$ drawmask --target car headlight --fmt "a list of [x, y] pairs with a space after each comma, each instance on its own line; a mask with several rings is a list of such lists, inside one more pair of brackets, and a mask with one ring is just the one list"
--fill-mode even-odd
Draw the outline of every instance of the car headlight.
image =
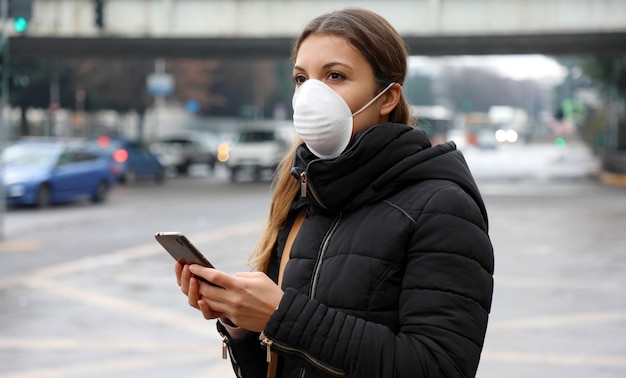
[[507, 130], [506, 133], [506, 141], [512, 143], [516, 142], [518, 139], [518, 133], [514, 130]]
[[19, 197], [24, 195], [26, 191], [25, 186], [24, 184], [13, 184], [8, 186], [7, 186], [5, 190], [6, 192], [6, 196], [9, 197]]
[[228, 144], [226, 143], [222, 143], [218, 145], [217, 152], [217, 157], [218, 161], [222, 162], [226, 162], [229, 158], [230, 153], [229, 151], [230, 149]]
[[29, 178], [25, 175], [17, 173], [14, 174], [6, 173], [3, 180], [5, 185], [7, 186], [12, 185], [23, 183]]
[[500, 142], [505, 142], [507, 139], [507, 134], [506, 130], [500, 129], [496, 131], [495, 136], [497, 141]]

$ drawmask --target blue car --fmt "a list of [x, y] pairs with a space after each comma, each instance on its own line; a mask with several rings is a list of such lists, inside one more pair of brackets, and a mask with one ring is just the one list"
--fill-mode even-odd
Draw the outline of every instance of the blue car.
[[114, 178], [110, 163], [105, 159], [86, 150], [83, 145], [52, 141], [16, 142], [8, 147], [2, 152], [4, 193], [8, 205], [32, 205], [43, 207], [56, 203], [69, 202], [87, 198], [96, 203], [105, 201], [110, 190], [115, 184]]
[[111, 161], [117, 181], [130, 185], [134, 184], [138, 180], [143, 180], [148, 179], [160, 183], [164, 182], [166, 170], [157, 157], [142, 143], [117, 136], [110, 136], [102, 135], [88, 142], [89, 150], [102, 156], [107, 157]]

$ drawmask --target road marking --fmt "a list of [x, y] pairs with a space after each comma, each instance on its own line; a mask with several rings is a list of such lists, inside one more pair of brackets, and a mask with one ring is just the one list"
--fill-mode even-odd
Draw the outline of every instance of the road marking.
[[[86, 257], [48, 267], [35, 270], [27, 276], [21, 275], [15, 275], [0, 279], [0, 290], [6, 288], [22, 284], [32, 279], [31, 277], [35, 277], [43, 279], [49, 279], [99, 267], [103, 264], [110, 264], [111, 261], [118, 261], [122, 263], [157, 254], [163, 253], [163, 249], [156, 242], [144, 244], [124, 249], [101, 255]], [[253, 232], [259, 232], [263, 223], [259, 220], [229, 226], [218, 229], [188, 235], [190, 239], [197, 243], [205, 243], [243, 234]]]
[[581, 324], [586, 323], [594, 323], [616, 321], [622, 321], [626, 320], [626, 311], [616, 311], [614, 312], [605, 312], [581, 314], [548, 316], [513, 320], [490, 323], [488, 327], [488, 332], [494, 331], [511, 330], [518, 330], [561, 327]]
[[169, 341], [165, 342], [155, 341], [119, 341], [87, 340], [83, 338], [76, 339], [64, 338], [33, 338], [27, 339], [22, 337], [14, 338], [0, 337], [0, 349], [23, 350], [39, 350], [52, 351], [75, 350], [88, 350], [127, 351], [132, 351], [141, 352], [146, 351], [150, 352], [162, 350], [163, 351], [193, 351], [210, 349], [214, 345], [216, 356], [221, 354], [221, 345], [210, 344], [205, 342], [175, 342]]
[[36, 250], [42, 248], [42, 243], [35, 241], [5, 241], [0, 243], [0, 253], [23, 252], [27, 252]]
[[589, 366], [612, 367], [626, 367], [626, 357], [614, 355], [573, 354], [527, 353], [507, 351], [497, 351], [499, 352], [484, 350], [481, 356], [481, 360], [512, 363], [529, 363], [548, 364], [564, 366]]
[[[84, 270], [95, 267], [101, 266], [102, 262], [109, 262], [112, 260], [118, 260], [121, 262], [125, 262], [157, 254], [163, 253], [163, 249], [155, 242], [141, 245], [117, 251], [103, 255], [89, 257], [50, 267], [41, 269], [36, 272], [37, 277], [45, 277], [50, 278], [68, 274]], [[198, 244], [210, 242], [242, 234], [259, 231], [262, 224], [258, 221], [255, 221], [234, 225], [218, 229], [188, 235], [189, 238]]]
[[[160, 324], [165, 324], [174, 328], [188, 331], [194, 334], [203, 334], [221, 341], [213, 327], [207, 327], [206, 321], [198, 313], [198, 317], [193, 317], [142, 304], [134, 300], [128, 300], [115, 296], [107, 295], [62, 284], [53, 279], [76, 272], [96, 268], [112, 260], [118, 260], [125, 262], [156, 254], [162, 253], [162, 248], [155, 243], [141, 245], [117, 251], [109, 254], [84, 258], [57, 265], [36, 270], [27, 276], [17, 275], [0, 280], [0, 290], [19, 285], [67, 298], [86, 304], [116, 311]], [[261, 225], [260, 221], [255, 221], [230, 226], [214, 230], [190, 235], [191, 239], [199, 243], [209, 242], [250, 232], [258, 232]]]
[[119, 297], [97, 293], [92, 290], [86, 290], [61, 284], [52, 280], [38, 278], [28, 280], [22, 283], [24, 286], [36, 289], [38, 293], [44, 291], [54, 295], [64, 297], [85, 304], [112, 310], [147, 321], [151, 321], [158, 324], [163, 324], [176, 329], [185, 330], [194, 334], [202, 334], [206, 336], [213, 336], [217, 340], [221, 340], [215, 331], [214, 327], [207, 327], [207, 321], [199, 314], [195, 317], [158, 308], [153, 305], [144, 305], [135, 300], [127, 300]]
[[54, 378], [83, 377], [92, 375], [95, 371], [100, 376], [104, 376], [108, 373], [123, 372], [128, 374], [132, 370], [137, 370], [137, 376], [142, 376], [142, 370], [149, 368], [156, 368], [171, 365], [183, 365], [188, 366], [194, 364], [199, 365], [199, 369], [203, 369], [202, 365], [217, 364], [227, 364], [228, 362], [221, 360], [214, 360], [208, 359], [205, 352], [196, 352], [179, 354], [155, 357], [151, 356], [143, 358], [121, 359], [82, 364], [66, 365], [59, 367], [42, 368], [16, 372], [3, 372], [2, 378]]

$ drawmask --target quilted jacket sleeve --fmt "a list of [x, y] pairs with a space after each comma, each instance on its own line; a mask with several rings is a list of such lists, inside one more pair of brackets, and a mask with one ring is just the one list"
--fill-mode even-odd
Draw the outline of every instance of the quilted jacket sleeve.
[[399, 332], [394, 332], [386, 326], [367, 321], [328, 307], [292, 289], [287, 289], [278, 309], [263, 332], [274, 341], [274, 348], [289, 352], [289, 358], [300, 358], [316, 369], [330, 375], [371, 378], [460, 377], [475, 377], [485, 335], [493, 288], [493, 251], [487, 232], [487, 220], [483, 218], [477, 205], [467, 194], [452, 184], [434, 192], [420, 209], [413, 209], [407, 213], [412, 225], [408, 233], [405, 273], [399, 303]]

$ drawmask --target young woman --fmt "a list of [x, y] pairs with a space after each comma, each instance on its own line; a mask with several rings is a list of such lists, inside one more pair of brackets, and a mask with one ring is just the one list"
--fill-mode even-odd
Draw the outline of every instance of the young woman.
[[[424, 133], [409, 126], [409, 110], [401, 88], [407, 69], [407, 53], [402, 39], [387, 21], [368, 10], [351, 8], [317, 17], [307, 26], [294, 45], [294, 126], [303, 142], [294, 147], [284, 161], [277, 178], [268, 223], [259, 247], [251, 259], [256, 271], [231, 275], [196, 265], [175, 267], [177, 279], [191, 306], [200, 309], [206, 319], [219, 318], [218, 328], [229, 351], [236, 374], [242, 377], [264, 377], [270, 365], [278, 377], [470, 377], [476, 374], [486, 330], [493, 289], [493, 252], [488, 233], [487, 214], [479, 192], [461, 153], [450, 142], [432, 147]], [[299, 213], [305, 216], [290, 250], [285, 253], [285, 245]], [[201, 276], [222, 288], [202, 283], [192, 276]], [[280, 269], [282, 253], [290, 254], [285, 267]]]

